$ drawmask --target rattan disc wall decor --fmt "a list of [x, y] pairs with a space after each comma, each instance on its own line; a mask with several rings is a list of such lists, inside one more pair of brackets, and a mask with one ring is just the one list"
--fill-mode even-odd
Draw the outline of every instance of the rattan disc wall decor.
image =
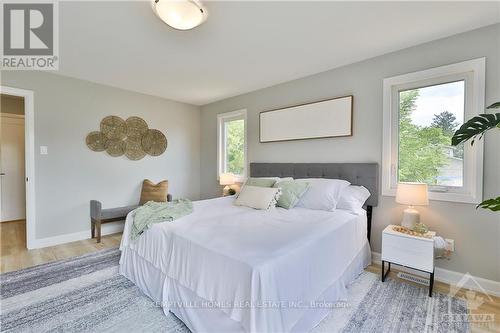
[[167, 140], [163, 133], [158, 130], [154, 129], [150, 129], [142, 138], [142, 149], [147, 153], [152, 156], [158, 156], [162, 154], [166, 150], [167, 146]]
[[109, 139], [107, 143], [106, 151], [109, 155], [113, 157], [117, 157], [122, 156], [125, 152], [126, 144], [124, 140], [116, 139]]
[[125, 154], [126, 157], [131, 160], [139, 160], [146, 156], [146, 152], [142, 149], [141, 141], [139, 140], [140, 141], [131, 140], [127, 139], [126, 143]]
[[127, 139], [137, 141], [135, 142], [140, 142], [142, 137], [148, 130], [149, 129], [147, 123], [142, 118], [133, 116], [135, 117], [130, 117], [126, 120], [127, 134]]
[[131, 160], [140, 160], [148, 154], [152, 156], [158, 156], [164, 153], [167, 147], [167, 140], [165, 136], [161, 131], [154, 129], [149, 129], [148, 125], [142, 118], [133, 116], [124, 120], [117, 116], [108, 116], [103, 119], [100, 124], [100, 131], [95, 131], [88, 134], [86, 138], [86, 143], [89, 149], [98, 152], [106, 151], [111, 157], [118, 157], [124, 155]]
[[101, 132], [106, 135], [107, 139], [115, 139], [122, 140], [126, 138], [127, 134], [127, 126], [125, 121], [121, 118], [117, 116], [109, 116], [104, 118], [101, 122], [100, 127]]
[[86, 138], [86, 143], [89, 149], [96, 152], [101, 152], [107, 149], [106, 148], [106, 147], [108, 139], [107, 138], [102, 132], [98, 131], [94, 131], [94, 132], [89, 133]]

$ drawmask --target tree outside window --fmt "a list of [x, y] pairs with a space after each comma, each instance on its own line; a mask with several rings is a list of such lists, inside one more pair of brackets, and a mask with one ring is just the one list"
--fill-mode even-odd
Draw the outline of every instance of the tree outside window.
[[[459, 116], [463, 122], [464, 81], [460, 81], [403, 91], [399, 92], [399, 150], [398, 177], [400, 182], [422, 182], [432, 185], [463, 186], [463, 145], [456, 147], [451, 146], [451, 139], [455, 131], [462, 123], [456, 118]], [[453, 112], [448, 111], [445, 107], [453, 107]], [[442, 111], [436, 112], [440, 107]]]
[[244, 120], [240, 119], [226, 122], [226, 172], [232, 173], [236, 175], [242, 175], [244, 170], [244, 142], [245, 138], [244, 133]]

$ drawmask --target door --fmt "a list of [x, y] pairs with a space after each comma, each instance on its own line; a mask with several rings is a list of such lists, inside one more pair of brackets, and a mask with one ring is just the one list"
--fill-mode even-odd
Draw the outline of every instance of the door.
[[25, 174], [25, 137], [24, 116], [8, 114], [2, 113], [0, 123], [0, 193], [1, 191], [0, 199], [1, 203], [0, 218], [0, 222], [25, 219], [26, 215]]

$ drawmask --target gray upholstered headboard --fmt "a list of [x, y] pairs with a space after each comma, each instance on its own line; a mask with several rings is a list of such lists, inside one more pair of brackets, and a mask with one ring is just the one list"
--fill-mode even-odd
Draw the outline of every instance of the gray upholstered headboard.
[[305, 178], [316, 178], [343, 179], [348, 181], [354, 185], [361, 185], [365, 187], [370, 191], [371, 195], [365, 204], [368, 206], [377, 206], [378, 202], [378, 163], [250, 163], [250, 177], [282, 177]]
[[372, 207], [378, 204], [378, 163], [250, 163], [250, 177], [283, 177], [304, 178], [316, 178], [343, 179], [348, 181], [354, 185], [361, 185], [367, 188], [371, 194], [366, 203], [367, 221], [367, 235], [370, 242], [372, 218]]

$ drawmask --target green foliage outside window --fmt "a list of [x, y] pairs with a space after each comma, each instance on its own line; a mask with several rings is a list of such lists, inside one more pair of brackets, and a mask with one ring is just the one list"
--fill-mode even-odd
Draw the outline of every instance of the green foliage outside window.
[[435, 115], [434, 114], [433, 120], [431, 126], [436, 128], [440, 128], [443, 130], [443, 134], [451, 138], [453, 135], [456, 129], [459, 124], [456, 122], [456, 118], [454, 114], [448, 111], [444, 111], [439, 114]]
[[233, 120], [235, 121], [230, 121], [225, 124], [226, 130], [226, 172], [232, 173], [236, 175], [242, 175], [244, 170], [244, 120]]
[[447, 159], [443, 147], [451, 145], [451, 139], [454, 129], [458, 124], [448, 115], [446, 111], [434, 116], [434, 120], [432, 126], [420, 126], [412, 123], [411, 115], [416, 110], [416, 101], [419, 96], [419, 89], [414, 89], [400, 92], [399, 133], [399, 182], [423, 182], [429, 184], [437, 184], [437, 180], [440, 173], [440, 169], [447, 164]]
[[[443, 134], [448, 137], [452, 138], [455, 131], [460, 124], [456, 120], [456, 118], [454, 114], [448, 111], [444, 111], [439, 114], [434, 115], [433, 120], [431, 126], [436, 128], [440, 128], [443, 130]], [[453, 147], [453, 156], [457, 158], [463, 159], [464, 155], [464, 145], [465, 144], [461, 143]]]

